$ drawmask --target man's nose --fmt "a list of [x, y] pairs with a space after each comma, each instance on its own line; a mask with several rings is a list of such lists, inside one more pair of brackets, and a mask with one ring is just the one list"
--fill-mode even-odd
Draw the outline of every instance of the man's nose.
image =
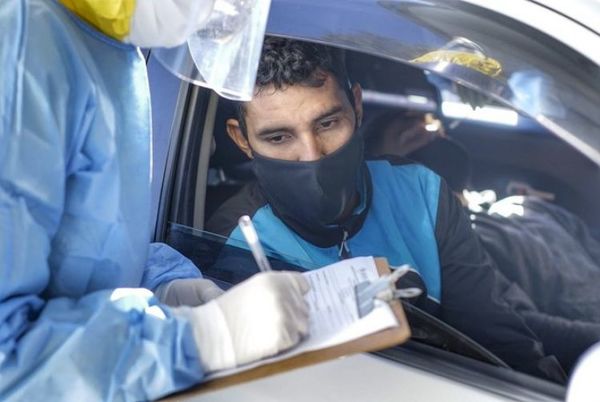
[[303, 161], [305, 162], [318, 160], [324, 156], [324, 150], [323, 145], [316, 135], [312, 134], [304, 136], [302, 143], [302, 148], [299, 157], [299, 161]]

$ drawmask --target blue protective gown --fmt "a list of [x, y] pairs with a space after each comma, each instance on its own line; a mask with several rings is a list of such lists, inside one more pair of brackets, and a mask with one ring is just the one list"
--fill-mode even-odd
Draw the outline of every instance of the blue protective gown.
[[189, 324], [158, 303], [149, 290], [171, 279], [199, 276], [198, 270], [183, 257], [164, 245], [153, 245], [148, 255], [150, 186], [150, 120], [149, 91], [144, 60], [137, 49], [103, 36], [51, 0], [4, 0], [0, 1], [0, 289], [0, 400], [43, 401], [141, 400], [152, 399], [199, 381], [203, 376]]

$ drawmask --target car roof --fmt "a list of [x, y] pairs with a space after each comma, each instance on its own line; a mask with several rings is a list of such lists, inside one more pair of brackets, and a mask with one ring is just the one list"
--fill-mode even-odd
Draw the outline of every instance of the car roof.
[[567, 1], [561, 0], [536, 0], [535, 2], [540, 4], [568, 17], [574, 21], [576, 21], [582, 25], [600, 35], [600, 2], [596, 0], [571, 0]]

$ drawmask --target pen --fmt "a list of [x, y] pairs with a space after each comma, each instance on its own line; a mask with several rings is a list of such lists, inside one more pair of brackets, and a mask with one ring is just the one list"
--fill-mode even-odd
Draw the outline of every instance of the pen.
[[271, 271], [271, 267], [269, 262], [266, 256], [259, 240], [258, 235], [250, 218], [248, 215], [243, 215], [245, 216], [240, 217], [238, 223], [241, 230], [249, 246], [255, 260], [260, 270], [264, 272]]

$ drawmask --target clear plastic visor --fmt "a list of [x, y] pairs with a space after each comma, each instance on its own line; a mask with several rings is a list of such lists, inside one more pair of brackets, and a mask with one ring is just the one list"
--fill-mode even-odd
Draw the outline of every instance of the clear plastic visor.
[[182, 45], [172, 48], [159, 48], [153, 50], [153, 54], [163, 66], [178, 77], [191, 83], [212, 89], [222, 96], [233, 100], [246, 101], [252, 99], [256, 76], [271, 0], [216, 0], [212, 12], [203, 28], [197, 31]]

